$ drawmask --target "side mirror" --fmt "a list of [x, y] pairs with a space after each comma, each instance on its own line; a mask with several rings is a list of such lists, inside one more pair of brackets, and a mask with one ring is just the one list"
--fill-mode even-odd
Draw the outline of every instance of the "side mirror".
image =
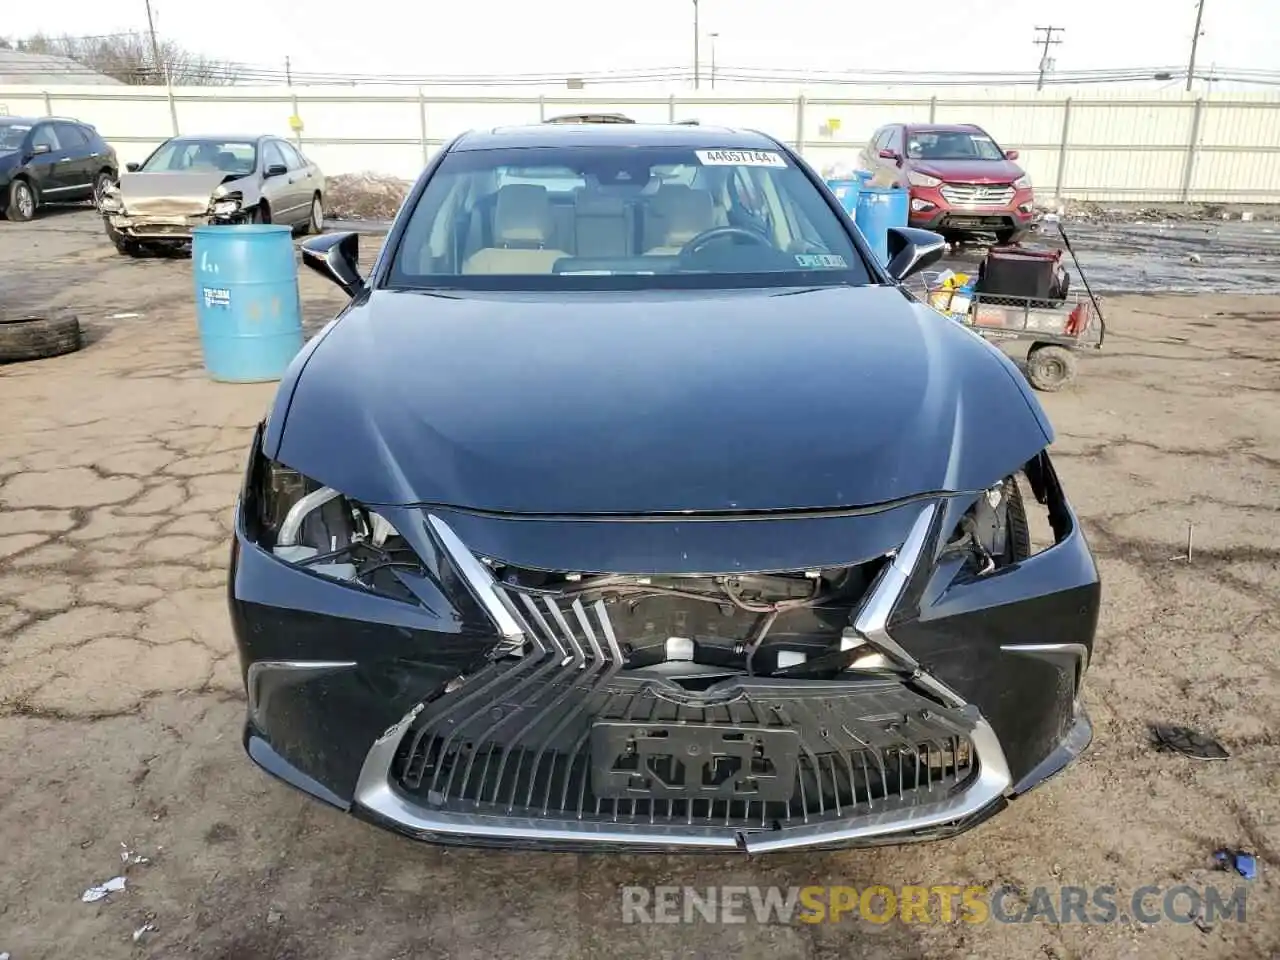
[[888, 148], [879, 150], [879, 157], [883, 159], [896, 160], [900, 159], [897, 152]]
[[365, 282], [359, 271], [359, 236], [354, 231], [320, 235], [307, 240], [301, 245], [303, 264], [338, 285], [350, 296], [355, 296], [363, 287]]
[[50, 145], [46, 143], [41, 143], [33, 145], [32, 149], [32, 155], [41, 155], [50, 153], [51, 149]]
[[127, 162], [126, 165], [126, 172], [138, 172], [141, 168], [141, 164], [137, 162]]
[[1005, 158], [1011, 161], [1016, 161], [1019, 157], [1019, 152], [1016, 150], [1007, 150], [1005, 153]]
[[265, 177], [269, 178], [281, 176], [287, 174], [287, 167], [283, 164], [271, 164], [265, 168]]
[[934, 232], [913, 228], [895, 228], [888, 228], [887, 247], [889, 259], [885, 270], [899, 283], [940, 260], [945, 252], [946, 242], [942, 236]]

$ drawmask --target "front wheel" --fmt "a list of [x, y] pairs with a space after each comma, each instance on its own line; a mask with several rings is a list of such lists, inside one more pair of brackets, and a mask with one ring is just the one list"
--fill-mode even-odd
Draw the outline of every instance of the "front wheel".
[[316, 235], [323, 233], [323, 209], [320, 195], [316, 194], [312, 200], [309, 220], [304, 231], [309, 234]]
[[1077, 359], [1071, 351], [1063, 347], [1047, 344], [1034, 346], [1027, 356], [1027, 379], [1035, 389], [1045, 392], [1056, 392], [1074, 380], [1077, 372]]
[[10, 184], [6, 215], [8, 219], [15, 222], [27, 222], [33, 218], [36, 210], [36, 200], [34, 190], [26, 180], [16, 179]]
[[95, 178], [91, 200], [95, 206], [98, 206], [105, 191], [113, 183], [113, 178], [110, 173], [106, 171], [102, 171]]

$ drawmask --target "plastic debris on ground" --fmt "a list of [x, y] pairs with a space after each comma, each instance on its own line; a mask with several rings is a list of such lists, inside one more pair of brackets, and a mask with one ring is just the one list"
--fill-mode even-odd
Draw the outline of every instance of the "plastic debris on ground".
[[1223, 848], [1214, 852], [1214, 860], [1220, 869], [1233, 869], [1242, 877], [1247, 880], [1254, 880], [1257, 876], [1257, 859], [1255, 855], [1246, 851]]
[[148, 921], [133, 931], [132, 938], [135, 943], [140, 941], [147, 933], [155, 932], [157, 929], [154, 923]]
[[135, 852], [131, 851], [125, 843], [121, 841], [121, 862], [127, 865], [141, 865], [150, 863], [150, 859]]
[[1193, 759], [1210, 760], [1227, 760], [1230, 755], [1217, 740], [1203, 733], [1184, 726], [1161, 724], [1152, 724], [1150, 730], [1157, 747], [1166, 751], [1176, 752]]
[[110, 879], [101, 884], [88, 888], [82, 895], [82, 903], [93, 903], [106, 898], [110, 893], [124, 891], [126, 884], [126, 879], [122, 875]]

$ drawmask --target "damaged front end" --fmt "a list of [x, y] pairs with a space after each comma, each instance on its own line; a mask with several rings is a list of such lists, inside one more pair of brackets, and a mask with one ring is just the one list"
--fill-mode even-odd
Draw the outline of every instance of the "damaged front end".
[[124, 174], [119, 183], [109, 185], [98, 198], [97, 204], [109, 237], [114, 241], [188, 243], [196, 226], [245, 223], [252, 220], [254, 197], [246, 198], [247, 180], [243, 175], [203, 175], [135, 174]]
[[[258, 438], [238, 506], [229, 597], [249, 694], [248, 751], [260, 765], [314, 796], [408, 835], [437, 842], [544, 847], [766, 851], [933, 838], [967, 829], [1061, 768], [1089, 742], [1078, 692], [1092, 646], [1100, 590], [1096, 568], [1046, 453], [988, 490], [914, 498], [883, 506], [821, 513], [664, 517], [520, 517], [441, 508], [361, 504], [262, 456]], [[1043, 507], [1039, 533], [1027, 515], [1031, 504]]]

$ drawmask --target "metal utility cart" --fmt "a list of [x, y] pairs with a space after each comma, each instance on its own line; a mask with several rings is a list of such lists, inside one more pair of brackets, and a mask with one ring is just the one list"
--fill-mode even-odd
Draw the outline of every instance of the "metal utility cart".
[[934, 308], [969, 327], [984, 338], [1003, 346], [1008, 341], [1026, 342], [1025, 366], [1027, 379], [1035, 389], [1047, 392], [1057, 391], [1073, 381], [1077, 374], [1077, 353], [1086, 350], [1100, 350], [1105, 340], [1106, 326], [1100, 302], [1090, 289], [1065, 233], [1059, 224], [1059, 229], [1085, 288], [1083, 293], [1074, 292], [1052, 298], [1010, 296], [979, 292], [966, 295], [958, 290], [943, 290], [926, 280], [929, 301]]

